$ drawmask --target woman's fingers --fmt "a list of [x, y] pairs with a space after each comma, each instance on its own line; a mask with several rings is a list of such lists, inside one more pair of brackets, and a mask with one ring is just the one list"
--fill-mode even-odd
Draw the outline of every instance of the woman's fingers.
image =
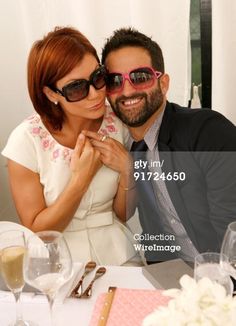
[[92, 145], [90, 140], [87, 138], [86, 138], [84, 147], [83, 151], [81, 155], [81, 159], [83, 157], [91, 158], [91, 155], [95, 156], [94, 157], [94, 158], [98, 158], [100, 155], [100, 153], [98, 149]]
[[88, 137], [90, 141], [92, 146], [97, 150], [98, 150], [101, 156], [100, 157], [102, 163], [111, 168], [119, 172], [125, 169], [126, 169], [129, 164], [128, 156], [127, 151], [123, 145], [118, 141], [105, 135], [99, 134], [95, 132], [84, 130], [83, 133], [86, 137]]
[[100, 159], [100, 153], [91, 143], [90, 139], [85, 136], [86, 135], [80, 134], [78, 137], [74, 150], [71, 157], [70, 167], [73, 172], [76, 173], [80, 173], [80, 175], [82, 170], [84, 174], [84, 177], [89, 179], [90, 181], [90, 176], [93, 176], [102, 164], [101, 160]]
[[86, 139], [85, 135], [81, 133], [80, 133], [77, 139], [76, 144], [74, 150], [78, 154], [79, 158], [84, 148], [85, 143]]
[[76, 145], [75, 146], [74, 151], [78, 157], [81, 157], [81, 155], [89, 152], [93, 151], [93, 147], [90, 140], [84, 135], [85, 134], [80, 133], [77, 139]]
[[91, 140], [92, 144], [93, 142], [97, 142], [96, 144], [100, 143], [101, 146], [102, 144], [103, 142], [104, 144], [108, 142], [112, 141], [114, 140], [107, 135], [100, 134], [95, 132], [84, 130], [83, 129], [82, 133]]
[[101, 141], [102, 141], [102, 140], [104, 136], [105, 135], [99, 134], [99, 133], [86, 130], [83, 130], [82, 133], [84, 135], [87, 137], [88, 137], [94, 140]]

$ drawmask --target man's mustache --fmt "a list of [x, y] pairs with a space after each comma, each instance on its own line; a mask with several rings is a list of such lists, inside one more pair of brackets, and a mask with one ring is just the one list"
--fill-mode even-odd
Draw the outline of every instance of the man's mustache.
[[119, 97], [116, 99], [115, 103], [118, 104], [122, 101], [130, 100], [134, 99], [138, 97], [145, 97], [143, 98], [147, 99], [147, 94], [145, 93], [135, 93], [135, 94], [128, 97], [123, 95]]

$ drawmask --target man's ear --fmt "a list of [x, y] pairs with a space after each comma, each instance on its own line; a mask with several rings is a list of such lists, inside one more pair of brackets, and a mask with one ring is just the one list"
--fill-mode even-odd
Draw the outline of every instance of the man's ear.
[[167, 91], [168, 93], [169, 85], [169, 76], [168, 74], [164, 74], [160, 77], [159, 81], [160, 79], [160, 85], [163, 95], [166, 95]]
[[59, 98], [59, 95], [49, 88], [50, 87], [44, 86], [43, 88], [43, 92], [51, 102], [58, 102]]

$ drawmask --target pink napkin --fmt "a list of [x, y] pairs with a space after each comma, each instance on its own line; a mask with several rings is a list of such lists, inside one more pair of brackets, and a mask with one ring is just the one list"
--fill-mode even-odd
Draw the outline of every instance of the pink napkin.
[[[128, 289], [117, 288], [113, 300], [107, 323], [107, 326], [137, 326], [141, 325], [144, 318], [159, 306], [167, 304], [170, 298], [162, 294], [162, 290], [150, 290]], [[96, 326], [99, 320], [100, 314], [104, 304], [106, 294], [104, 293], [97, 298], [89, 326]]]

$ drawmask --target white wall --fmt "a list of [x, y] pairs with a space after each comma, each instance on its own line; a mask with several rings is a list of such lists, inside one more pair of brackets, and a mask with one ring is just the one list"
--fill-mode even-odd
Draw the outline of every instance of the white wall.
[[[32, 110], [30, 102], [27, 95], [26, 86], [26, 50], [26, 41], [24, 35], [22, 32], [22, 18], [20, 14], [20, 5], [19, 1], [9, 1], [6, 6], [5, 1], [0, 1], [0, 37], [1, 41], [0, 62], [0, 70], [1, 74], [0, 83], [0, 93], [1, 99], [0, 114], [1, 118], [0, 127], [0, 151], [6, 142], [10, 131]], [[0, 156], [0, 220], [13, 220], [17, 217], [12, 202], [8, 186], [6, 163], [5, 159]]]
[[[0, 84], [1, 105], [0, 110], [1, 119], [0, 126], [0, 150], [2, 150], [11, 130], [33, 110], [27, 94], [26, 77], [26, 65], [28, 52], [33, 42], [58, 25], [63, 26], [71, 25], [77, 28], [87, 36], [95, 46], [100, 54], [105, 39], [111, 35], [112, 31], [120, 27], [132, 26], [147, 34], [160, 44], [164, 53], [166, 64], [166, 71], [171, 75], [171, 87], [168, 98], [181, 104], [188, 104], [190, 83], [189, 64], [189, 14], [190, 0], [80, 0], [0, 0], [0, 38], [1, 42], [0, 59], [0, 69], [1, 73]], [[7, 182], [7, 176], [4, 157], [0, 157], [0, 220], [7, 220], [16, 218]]]
[[212, 3], [212, 18], [213, 22], [212, 31], [212, 36], [213, 40], [212, 45], [213, 60], [212, 93], [212, 108], [222, 113], [236, 125], [235, 95], [236, 89], [236, 0], [214, 0]]

